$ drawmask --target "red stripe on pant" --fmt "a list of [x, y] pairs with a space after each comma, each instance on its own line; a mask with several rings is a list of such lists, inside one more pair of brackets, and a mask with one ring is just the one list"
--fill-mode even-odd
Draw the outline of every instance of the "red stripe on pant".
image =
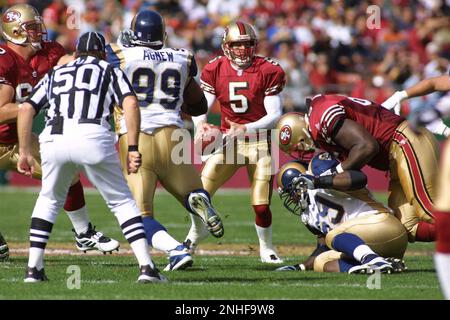
[[419, 163], [414, 150], [409, 141], [404, 135], [398, 132], [394, 132], [394, 139], [401, 147], [405, 154], [409, 169], [412, 174], [412, 178], [414, 192], [418, 198], [417, 200], [425, 211], [432, 216], [433, 204], [426, 188], [424, 182]]

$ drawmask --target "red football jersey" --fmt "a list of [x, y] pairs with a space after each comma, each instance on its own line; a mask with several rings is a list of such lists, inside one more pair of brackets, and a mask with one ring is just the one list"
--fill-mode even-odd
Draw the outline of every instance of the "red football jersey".
[[395, 130], [405, 119], [386, 109], [380, 105], [368, 100], [338, 95], [317, 95], [312, 100], [309, 112], [309, 128], [313, 139], [319, 147], [328, 152], [337, 152], [340, 160], [344, 160], [348, 156], [348, 151], [335, 143], [332, 138], [336, 135], [336, 126], [340, 120], [346, 119], [350, 119], [356, 122], [366, 129], [378, 142], [380, 146], [379, 153], [367, 164], [372, 167], [384, 171], [389, 170], [389, 150]]
[[[64, 48], [56, 42], [42, 42], [42, 48], [31, 59], [28, 65], [21, 56], [5, 45], [0, 45], [0, 84], [4, 84], [12, 86], [15, 90], [14, 102], [22, 103], [31, 92], [33, 88], [46, 73], [57, 64], [58, 60], [66, 53]], [[11, 124], [0, 125], [0, 143], [8, 144], [17, 142], [17, 132], [16, 123], [9, 123]]]
[[221, 129], [224, 130], [230, 128], [224, 120], [227, 118], [232, 121], [241, 124], [245, 124], [257, 121], [267, 114], [264, 105], [264, 100], [265, 96], [276, 95], [282, 91], [285, 83], [285, 73], [279, 64], [268, 58], [256, 56], [251, 66], [243, 70], [237, 70], [232, 67], [230, 61], [224, 56], [219, 56], [208, 63], [204, 68], [201, 75], [201, 87], [205, 91], [215, 95], [220, 104], [222, 116], [221, 117]]

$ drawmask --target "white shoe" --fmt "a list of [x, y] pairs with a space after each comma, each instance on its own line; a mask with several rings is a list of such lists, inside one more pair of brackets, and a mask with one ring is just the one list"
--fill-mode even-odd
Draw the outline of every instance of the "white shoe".
[[260, 250], [260, 254], [261, 262], [266, 263], [275, 264], [279, 264], [283, 263], [283, 261], [278, 255], [275, 251], [276, 250], [272, 249], [267, 248], [265, 249]]
[[195, 213], [198, 217], [200, 217], [204, 224], [212, 235], [217, 238], [223, 237], [224, 233], [224, 228], [219, 214], [211, 204], [206, 196], [198, 193], [191, 193], [188, 198], [188, 202], [191, 208]]
[[76, 245], [79, 250], [85, 252], [91, 250], [97, 250], [106, 254], [107, 252], [112, 253], [112, 251], [117, 250], [117, 252], [120, 245], [118, 241], [105, 236], [102, 233], [95, 230], [95, 225], [94, 228], [90, 222], [89, 227], [85, 233], [81, 234], [76, 234], [75, 238], [76, 240]]

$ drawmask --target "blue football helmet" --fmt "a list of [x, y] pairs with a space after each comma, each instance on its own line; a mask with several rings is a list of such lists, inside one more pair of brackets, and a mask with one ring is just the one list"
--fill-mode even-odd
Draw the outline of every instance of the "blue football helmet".
[[161, 49], [164, 45], [166, 37], [164, 18], [157, 12], [152, 10], [141, 10], [136, 14], [131, 23], [131, 30], [133, 31], [134, 35], [132, 42], [133, 45], [144, 46], [150, 47], [156, 49]]
[[336, 166], [338, 166], [340, 162], [331, 154], [327, 152], [323, 152], [315, 155], [310, 162], [308, 170], [310, 172], [315, 176], [328, 175], [336, 173]]
[[302, 164], [297, 161], [293, 161], [285, 164], [281, 167], [277, 177], [278, 191], [280, 197], [283, 202], [283, 205], [291, 212], [296, 215], [300, 215], [308, 208], [309, 200], [308, 191], [306, 187], [302, 187], [298, 184], [294, 184], [293, 180], [306, 172], [306, 170]]

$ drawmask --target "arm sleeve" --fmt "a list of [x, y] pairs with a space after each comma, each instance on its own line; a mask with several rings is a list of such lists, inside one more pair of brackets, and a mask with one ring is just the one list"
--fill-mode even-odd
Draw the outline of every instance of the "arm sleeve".
[[14, 62], [11, 58], [8, 53], [4, 53], [0, 55], [0, 84], [3, 84], [8, 85], [14, 87], [13, 80], [14, 82], [17, 73], [14, 69]]
[[275, 125], [275, 124], [278, 119], [282, 114], [282, 97], [278, 94], [276, 95], [269, 95], [264, 98], [264, 106], [267, 114], [265, 116], [254, 122], [249, 123], [245, 124], [247, 130], [266, 129], [272, 129]]
[[126, 97], [131, 95], [135, 96], [135, 93], [128, 79], [124, 73], [118, 68], [112, 68], [111, 74], [112, 76], [112, 89], [114, 97], [119, 105], [120, 106], [122, 106], [123, 101]]
[[215, 78], [213, 70], [210, 69], [208, 64], [207, 64], [202, 72], [200, 79], [200, 86], [204, 92], [211, 93], [209, 94], [215, 95]]
[[50, 79], [48, 74], [46, 74], [46, 76], [42, 79], [40, 81], [33, 90], [27, 98], [26, 101], [27, 102], [31, 104], [35, 110], [36, 114], [48, 103], [48, 97], [47, 95], [49, 79]]
[[216, 98], [215, 95], [212, 94], [207, 92], [208, 91], [204, 91], [204, 94], [207, 101], [208, 110], [206, 114], [195, 117], [192, 117], [192, 120], [194, 124], [195, 129], [196, 128], [199, 122], [204, 121], [206, 122], [207, 120], [207, 115], [214, 102]]

